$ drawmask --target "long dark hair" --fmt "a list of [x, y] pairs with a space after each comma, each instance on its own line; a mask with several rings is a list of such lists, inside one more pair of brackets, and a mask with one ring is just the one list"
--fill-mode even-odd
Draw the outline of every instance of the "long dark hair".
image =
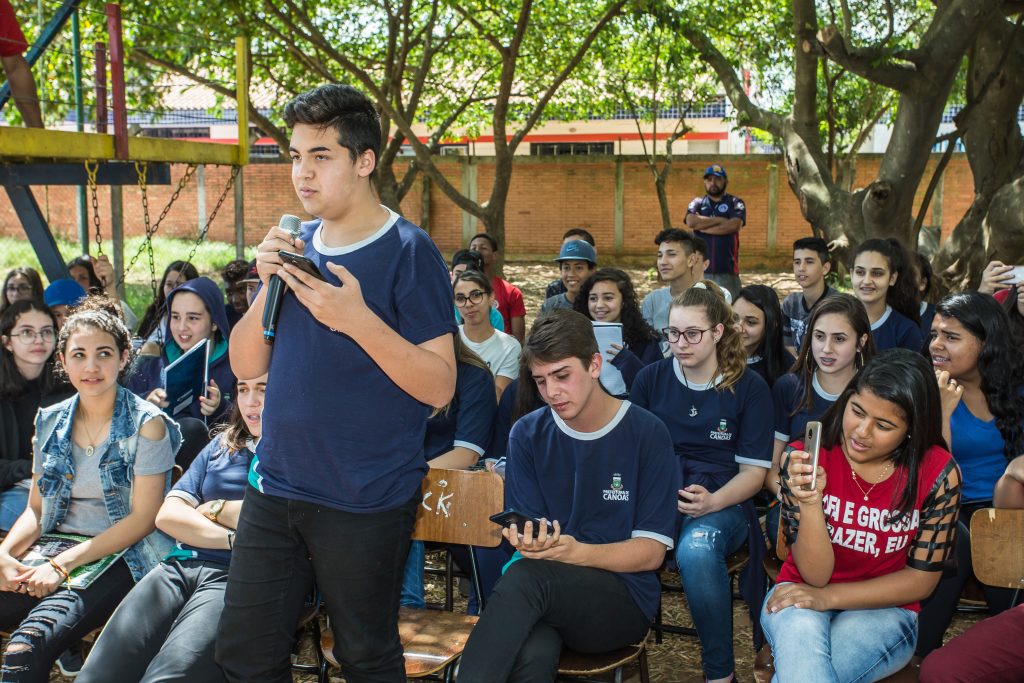
[[626, 344], [634, 347], [659, 340], [658, 336], [641, 314], [634, 287], [628, 274], [616, 268], [601, 268], [590, 275], [581, 286], [579, 294], [574, 303], [574, 309], [591, 319], [588, 302], [590, 293], [597, 282], [610, 282], [615, 284], [622, 298], [620, 321], [622, 325], [623, 339]]
[[863, 242], [855, 249], [853, 261], [862, 253], [873, 252], [881, 254], [888, 261], [890, 273], [895, 273], [897, 277], [896, 282], [887, 288], [886, 303], [903, 315], [916, 323], [920, 323], [920, 293], [918, 289], [914, 269], [907, 251], [898, 240], [891, 238], [875, 238]]
[[[13, 354], [0, 343], [0, 400], [14, 399], [24, 395], [28, 382], [17, 367]], [[32, 299], [17, 301], [7, 307], [0, 315], [0, 334], [10, 339], [12, 331], [23, 314], [30, 311], [37, 311], [49, 317], [56, 332], [57, 322], [53, 313], [41, 300]], [[41, 391], [44, 396], [55, 386], [53, 363], [55, 352], [51, 355], [43, 369]]]
[[790, 371], [799, 377], [802, 388], [802, 400], [791, 415], [813, 408], [814, 398], [813, 381], [815, 372], [818, 368], [811, 346], [815, 324], [824, 315], [834, 314], [843, 316], [851, 326], [858, 341], [866, 335], [866, 340], [854, 361], [858, 369], [863, 367], [876, 355], [876, 349], [871, 332], [869, 319], [862, 303], [852, 295], [843, 293], [836, 293], [817, 302], [813, 309], [795, 362]]
[[1024, 399], [1020, 396], [1024, 383], [1019, 347], [1014, 346], [1006, 313], [992, 296], [974, 291], [967, 291], [946, 296], [936, 307], [936, 315], [945, 318], [955, 318], [971, 334], [979, 340], [981, 347], [977, 361], [977, 367], [981, 380], [981, 389], [1004, 442], [1004, 453], [1008, 461], [1024, 452]]
[[166, 296], [163, 289], [169, 273], [174, 270], [179, 273], [179, 284], [198, 278], [199, 274], [195, 266], [189, 262], [177, 260], [170, 263], [166, 268], [160, 281], [155, 300], [147, 308], [138, 327], [138, 335], [145, 339], [159, 326], [162, 317], [166, 310]]
[[3, 289], [0, 293], [0, 313], [3, 313], [12, 304], [8, 303], [6, 288], [11, 279], [19, 275], [25, 277], [33, 290], [33, 294], [32, 299], [37, 299], [42, 301], [44, 297], [44, 289], [40, 275], [34, 268], [28, 267], [16, 267], [8, 272], [3, 284]]
[[87, 256], [80, 256], [73, 259], [66, 264], [69, 271], [75, 267], [82, 267], [86, 269], [89, 280], [89, 286], [86, 293], [93, 294], [103, 294], [105, 290], [102, 282], [96, 273], [91, 259]]
[[762, 311], [764, 318], [764, 334], [756, 352], [763, 358], [767, 383], [772, 386], [779, 377], [787, 372], [788, 366], [782, 336], [782, 313], [777, 294], [774, 289], [766, 285], [754, 284], [742, 288], [736, 299], [745, 299]]
[[881, 353], [870, 361], [855, 375], [839, 398], [822, 417], [822, 445], [831, 448], [843, 445], [843, 418], [849, 401], [854, 394], [866, 390], [878, 397], [893, 404], [902, 412], [907, 425], [906, 437], [887, 458], [894, 466], [894, 476], [899, 477], [891, 506], [896, 512], [895, 518], [912, 515], [917, 496], [919, 467], [925, 454], [934, 445], [949, 450], [942, 434], [941, 400], [931, 365], [919, 354], [903, 348], [892, 348]]

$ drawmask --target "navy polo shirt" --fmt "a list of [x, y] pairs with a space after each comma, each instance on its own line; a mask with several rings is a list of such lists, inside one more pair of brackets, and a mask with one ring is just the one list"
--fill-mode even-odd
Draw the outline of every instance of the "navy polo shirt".
[[919, 326], [887, 304], [885, 312], [871, 327], [871, 332], [877, 351], [880, 352], [890, 348], [904, 348], [916, 352], [920, 352], [924, 342]]
[[[394, 509], [410, 500], [418, 491], [427, 469], [424, 453], [426, 423], [432, 409], [398, 387], [356, 341], [318, 322], [290, 291], [283, 296], [276, 339], [271, 355], [261, 436], [248, 480], [255, 489], [270, 495], [320, 504], [347, 512], [368, 513]], [[414, 345], [456, 332], [449, 272], [435, 245], [425, 232], [391, 211], [391, 217], [378, 231], [358, 243], [342, 247], [329, 247], [320, 240], [320, 220], [303, 224], [304, 254], [315, 262], [326, 281], [338, 287], [340, 280], [325, 265], [330, 262], [346, 267], [359, 282], [365, 303], [390, 328]]]
[[[707, 242], [709, 251], [708, 256], [710, 263], [707, 273], [716, 274], [739, 274], [738, 252], [739, 248], [739, 231], [726, 235], [713, 235], [700, 231], [694, 232]], [[717, 202], [707, 195], [693, 198], [687, 209], [687, 213], [706, 217], [725, 218], [739, 218], [744, 226], [746, 222], [746, 211], [744, 201], [730, 194], [725, 194]]]
[[468, 363], [458, 362], [456, 389], [452, 402], [447, 407], [428, 419], [424, 448], [425, 459], [429, 461], [452, 450], [456, 445], [476, 452], [478, 456], [483, 456], [491, 441], [497, 409], [494, 380], [489, 370]]
[[838, 395], [829, 394], [821, 386], [815, 374], [812, 380], [812, 404], [810, 408], [795, 409], [804, 401], [802, 378], [792, 373], [787, 373], [778, 379], [772, 388], [772, 393], [775, 411], [774, 438], [785, 443], [804, 439], [807, 422], [820, 420], [822, 415], [838, 400]]
[[[532, 517], [559, 521], [562, 531], [585, 544], [609, 544], [639, 537], [652, 538], [669, 549], [673, 548], [677, 513], [676, 503], [680, 481], [670, 437], [664, 425], [649, 412], [624, 401], [613, 419], [597, 432], [585, 433], [573, 430], [548, 407], [540, 408], [517, 421], [510, 434], [505, 487], [506, 505]], [[626, 585], [635, 602], [648, 618], [654, 618], [658, 605], [661, 587], [655, 571], [616, 574]]]
[[728, 389], [718, 390], [717, 381], [710, 387], [688, 385], [676, 358], [669, 358], [645, 367], [635, 378], [630, 397], [634, 403], [651, 411], [668, 427], [683, 474], [683, 485], [700, 484], [713, 491], [718, 488], [702, 475], [695, 474], [715, 467], [735, 477], [741, 463], [770, 469], [773, 452], [773, 405], [770, 391], [765, 380], [753, 371], [745, 371], [738, 382]]
[[[206, 502], [221, 499], [229, 501], [237, 501], [243, 499], [247, 481], [247, 475], [253, 455], [249, 447], [237, 452], [230, 452], [223, 446], [220, 438], [216, 438], [203, 449], [166, 497], [179, 497], [196, 507]], [[200, 548], [178, 541], [166, 559], [171, 560], [197, 560], [212, 561], [226, 566], [230, 564], [231, 550]]]

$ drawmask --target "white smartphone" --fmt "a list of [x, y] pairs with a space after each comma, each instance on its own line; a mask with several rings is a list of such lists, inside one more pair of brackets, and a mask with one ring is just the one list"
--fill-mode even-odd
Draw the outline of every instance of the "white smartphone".
[[805, 431], [804, 445], [804, 449], [810, 456], [810, 463], [812, 466], [812, 470], [810, 486], [806, 490], [813, 491], [815, 488], [821, 441], [822, 422], [812, 421], [807, 423]]
[[1018, 265], [1013, 267], [1009, 273], [1011, 277], [1007, 282], [1011, 285], [1019, 285], [1024, 284], [1024, 265]]

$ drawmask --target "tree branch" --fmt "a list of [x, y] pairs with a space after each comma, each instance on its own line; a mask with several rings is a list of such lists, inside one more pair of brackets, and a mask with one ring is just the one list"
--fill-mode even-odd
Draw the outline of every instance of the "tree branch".
[[917, 70], [913, 67], [886, 62], [881, 64], [876, 64], [874, 59], [863, 52], [849, 50], [843, 37], [833, 24], [818, 32], [817, 40], [830, 59], [849, 71], [869, 80], [902, 93], [908, 93], [918, 84]]

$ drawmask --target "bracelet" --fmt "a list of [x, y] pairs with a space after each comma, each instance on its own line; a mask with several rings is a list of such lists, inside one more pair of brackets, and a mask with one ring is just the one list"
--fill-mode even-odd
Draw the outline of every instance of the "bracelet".
[[235, 535], [235, 531], [228, 531], [228, 535], [227, 537], [229, 546], [229, 550], [233, 550], [233, 544]]
[[70, 575], [68, 571], [62, 567], [52, 558], [47, 560], [53, 569], [54, 569], [65, 578], [67, 589], [69, 591], [71, 590]]

